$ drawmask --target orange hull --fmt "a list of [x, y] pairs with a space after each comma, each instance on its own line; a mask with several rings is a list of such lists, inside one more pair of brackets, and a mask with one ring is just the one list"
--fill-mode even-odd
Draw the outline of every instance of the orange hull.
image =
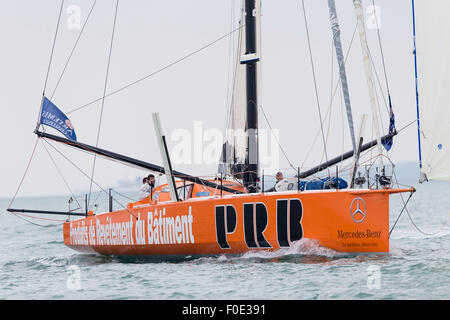
[[304, 238], [317, 240], [320, 245], [342, 252], [389, 253], [389, 194], [412, 191], [405, 189], [400, 190], [357, 190], [296, 192], [234, 195], [193, 198], [185, 201], [143, 205], [125, 210], [102, 214], [70, 222], [64, 223], [64, 241], [67, 246], [78, 251], [87, 252], [95, 252], [107, 255], [128, 255], [132, 256], [155, 255], [199, 255], [238, 254], [253, 250], [274, 250], [290, 246], [293, 242]]

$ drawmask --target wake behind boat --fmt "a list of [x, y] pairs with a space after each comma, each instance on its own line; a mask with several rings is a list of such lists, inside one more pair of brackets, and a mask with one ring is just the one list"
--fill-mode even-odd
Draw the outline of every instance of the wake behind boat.
[[[120, 210], [95, 214], [86, 208], [85, 212], [32, 210], [9, 208], [9, 212], [17, 214], [25, 213], [58, 214], [70, 217], [63, 227], [64, 244], [77, 251], [123, 256], [239, 254], [254, 250], [273, 250], [289, 247], [296, 241], [303, 239], [314, 239], [322, 246], [342, 252], [363, 253], [388, 253], [391, 228], [389, 224], [389, 198], [392, 194], [416, 192], [413, 187], [394, 187], [393, 175], [388, 175], [386, 162], [397, 133], [389, 89], [389, 132], [382, 137], [378, 109], [375, 103], [375, 90], [366, 37], [364, 17], [360, 0], [353, 1], [357, 18], [365, 72], [369, 91], [369, 101], [376, 140], [363, 142], [365, 118], [360, 121], [359, 132], [355, 134], [350, 96], [336, 8], [333, 0], [328, 1], [332, 33], [339, 70], [340, 82], [353, 150], [331, 159], [327, 157], [322, 115], [319, 110], [326, 162], [305, 171], [297, 170], [295, 176], [279, 181], [274, 190], [268, 192], [264, 185], [264, 175], [260, 166], [258, 137], [260, 104], [261, 22], [261, 0], [244, 0], [238, 30], [239, 36], [234, 69], [233, 93], [227, 116], [228, 130], [216, 179], [206, 179], [173, 170], [170, 154], [158, 114], [153, 114], [155, 133], [163, 165], [159, 166], [77, 141], [75, 130], [67, 116], [43, 94], [39, 120], [35, 132], [41, 140], [63, 144], [91, 154], [142, 169], [165, 175], [167, 183], [154, 189], [149, 197], [139, 201], [129, 203]], [[445, 142], [448, 137], [436, 148], [427, 147], [427, 159], [433, 159], [439, 151], [439, 161], [447, 161], [450, 156]], [[433, 19], [425, 9], [425, 0], [418, 1], [421, 8], [420, 21], [422, 25]], [[436, 171], [449, 168], [432, 164], [426, 170], [428, 178], [441, 177]], [[440, 139], [450, 132], [429, 130], [427, 138]], [[378, 154], [361, 165], [362, 154], [377, 148]], [[63, 137], [46, 132], [44, 125], [63, 133]], [[336, 166], [336, 172], [333, 176], [330, 169]], [[337, 166], [347, 160], [347, 165]], [[445, 27], [450, 30], [448, 21]]]

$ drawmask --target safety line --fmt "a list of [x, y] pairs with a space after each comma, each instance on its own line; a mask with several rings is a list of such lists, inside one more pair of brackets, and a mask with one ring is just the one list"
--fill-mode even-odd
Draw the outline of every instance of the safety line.
[[67, 115], [85, 108], [105, 98], [107, 98], [122, 91], [143, 81], [155, 75], [160, 73], [173, 66], [178, 64], [183, 61], [200, 52], [210, 47], [220, 41], [226, 38], [235, 32], [239, 30], [246, 25], [241, 25], [241, 26], [228, 33], [224, 35], [212, 42], [194, 51], [171, 63], [145, 76], [122, 87], [118, 89], [107, 94], [103, 97], [98, 98], [90, 102], [76, 108], [66, 113]]

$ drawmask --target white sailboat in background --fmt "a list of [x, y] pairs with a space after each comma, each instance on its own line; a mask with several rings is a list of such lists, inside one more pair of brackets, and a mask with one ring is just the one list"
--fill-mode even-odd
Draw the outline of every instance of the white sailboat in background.
[[413, 0], [414, 30], [415, 45], [416, 69], [418, 130], [421, 175], [420, 181], [433, 180], [450, 181], [450, 100], [448, 96], [450, 92], [450, 21], [448, 17], [450, 10], [450, 2], [445, 0], [435, 0], [431, 1], [421, 0]]

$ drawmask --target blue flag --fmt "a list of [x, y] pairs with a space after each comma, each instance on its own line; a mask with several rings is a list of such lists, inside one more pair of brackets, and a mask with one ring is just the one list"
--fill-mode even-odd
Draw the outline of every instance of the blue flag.
[[51, 101], [44, 97], [43, 101], [41, 117], [40, 123], [51, 127], [57, 130], [63, 134], [66, 138], [77, 142], [77, 138], [73, 126], [70, 121], [65, 114], [56, 107]]
[[[394, 115], [392, 107], [390, 107], [390, 119], [389, 130], [389, 134], [393, 134], [393, 133], [395, 130], [395, 115]], [[391, 147], [392, 149], [393, 141], [393, 137], [392, 137], [388, 139], [383, 139], [382, 142], [383, 145], [387, 151], [390, 151]]]

